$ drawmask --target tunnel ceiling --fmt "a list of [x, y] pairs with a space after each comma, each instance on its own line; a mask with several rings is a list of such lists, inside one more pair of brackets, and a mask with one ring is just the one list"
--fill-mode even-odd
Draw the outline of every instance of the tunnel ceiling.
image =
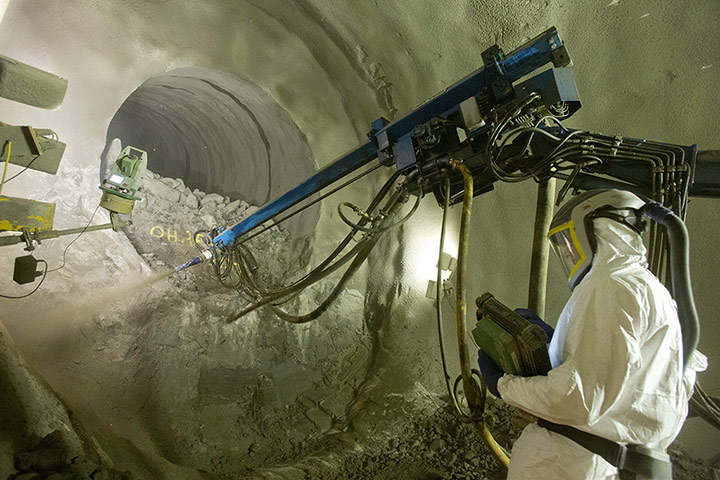
[[[30, 171], [8, 186], [6, 194], [57, 202], [56, 218], [68, 227], [83, 226], [97, 205], [97, 162], [104, 145], [108, 154], [113, 139], [148, 150], [151, 169], [202, 190], [240, 198], [257, 205], [283, 192], [340, 154], [362, 143], [373, 119], [405, 114], [482, 64], [481, 51], [495, 43], [508, 51], [554, 24], [569, 48], [583, 105], [567, 127], [716, 148], [716, 118], [720, 4], [716, 0], [656, 2], [649, 0], [509, 2], [504, 0], [380, 1], [283, 0], [189, 1], [24, 0], [12, 2], [0, 29], [1, 53], [69, 79], [67, 98], [56, 113], [3, 104], [2, 122], [55, 128], [67, 148], [59, 176], [46, 180]], [[49, 275], [36, 296], [2, 304], [0, 338], [15, 341], [19, 352], [72, 412], [73, 424], [63, 418], [51, 423], [52, 411], [36, 400], [19, 403], [33, 414], [5, 408], [6, 434], [28, 418], [26, 429], [41, 438], [60, 426], [81, 425], [118, 468], [148, 479], [283, 478], [495, 478], [478, 436], [451, 416], [440, 363], [433, 302], [423, 297], [428, 278], [412, 268], [430, 254], [433, 268], [438, 238], [442, 212], [427, 199], [406, 227], [387, 233], [349, 289], [321, 319], [304, 325], [288, 325], [264, 309], [244, 322], [224, 323], [238, 308], [237, 294], [200, 277], [202, 266], [154, 285], [137, 287], [133, 282], [167, 266], [160, 252], [187, 258], [195, 249], [181, 242], [204, 215], [183, 203], [137, 202], [133, 227], [147, 238], [142, 250], [119, 231], [86, 233], [64, 253], [72, 238], [44, 241], [35, 253], [55, 268], [67, 257], [67, 267]], [[535, 199], [534, 183], [499, 186], [474, 202], [469, 295], [490, 290], [507, 305], [525, 306]], [[713, 239], [719, 235], [715, 203], [696, 198], [689, 217], [697, 306], [705, 325], [719, 309]], [[313, 245], [320, 261], [348, 231], [336, 215], [334, 198], [325, 202]], [[298, 251], [294, 244], [258, 237], [267, 253], [258, 261], [282, 272]], [[548, 284], [550, 321], [556, 319], [569, 292], [558, 267]], [[329, 281], [295, 299], [289, 310], [306, 314], [324, 300], [333, 284]], [[0, 478], [13, 470], [13, 454], [28, 442], [22, 431], [0, 446]], [[343, 190], [344, 199], [363, 205], [382, 182], [359, 183]], [[686, 435], [697, 455], [717, 455], [711, 430]], [[715, 352], [720, 329], [705, 327], [700, 351]], [[12, 255], [9, 250], [0, 292], [19, 292], [12, 283]], [[487, 406], [497, 422], [510, 422], [510, 415], [496, 404]], [[715, 388], [719, 363], [712, 360], [705, 387]], [[106, 299], [120, 287], [131, 293], [114, 305]], [[456, 347], [448, 330], [447, 349]], [[490, 419], [492, 433], [502, 430]]]
[[[110, 123], [107, 132], [107, 152], [113, 139], [120, 139], [123, 146], [131, 145], [148, 152], [148, 168], [162, 176], [182, 179], [188, 187], [244, 200], [253, 205], [262, 205], [285, 192], [315, 171], [315, 162], [304, 135], [282, 107], [259, 86], [248, 80], [226, 72], [201, 68], [182, 68], [151, 77], [136, 89], [122, 104]], [[293, 233], [310, 234], [317, 222], [319, 211], [310, 209], [285, 224]]]

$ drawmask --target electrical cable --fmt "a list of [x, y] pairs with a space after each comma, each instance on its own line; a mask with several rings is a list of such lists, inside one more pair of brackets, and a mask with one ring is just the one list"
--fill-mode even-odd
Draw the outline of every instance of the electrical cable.
[[[31, 168], [32, 164], [41, 156], [37, 154], [22, 170], [6, 180], [3, 180], [3, 184], [8, 183], [27, 171], [27, 170]], [[56, 142], [57, 140], [57, 134], [54, 132], [51, 133], [54, 135]], [[7, 168], [7, 160], [6, 162], [5, 171]], [[6, 176], [4, 172], [3, 177]], [[0, 192], [2, 189], [0, 185]], [[8, 153], [8, 159], [9, 157], [9, 151]]]
[[33, 158], [22, 170], [6, 180], [5, 181], [4, 183], [6, 184], [15, 179], [19, 176], [24, 173], [29, 169], [36, 159], [37, 159], [41, 156], [38, 155]]
[[0, 294], [0, 298], [13, 299], [20, 299], [28, 297], [36, 292], [40, 287], [44, 281], [47, 275], [48, 271], [48, 265], [46, 261], [38, 259], [37, 262], [42, 262], [45, 266], [42, 278], [36, 287], [30, 292], [24, 295], [18, 296], [12, 296], [4, 295]]
[[57, 268], [46, 271], [49, 273], [57, 271], [65, 267], [66, 261], [66, 254], [70, 246], [76, 242], [85, 232], [90, 225], [93, 219], [99, 208], [99, 205], [98, 205], [91, 216], [87, 224], [84, 228], [65, 248], [63, 252], [63, 261], [61, 266]]

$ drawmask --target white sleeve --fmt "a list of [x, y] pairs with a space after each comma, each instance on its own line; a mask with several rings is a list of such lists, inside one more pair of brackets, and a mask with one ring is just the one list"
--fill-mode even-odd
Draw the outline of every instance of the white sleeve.
[[636, 335], [637, 329], [643, 321], [639, 302], [627, 288], [617, 288], [617, 282], [603, 282], [570, 299], [576, 301], [571, 311], [563, 348], [563, 362], [545, 376], [525, 377], [506, 375], [499, 381], [498, 388], [503, 400], [532, 414], [557, 423], [575, 426], [591, 426], [604, 415], [619, 399], [632, 366], [642, 361]]

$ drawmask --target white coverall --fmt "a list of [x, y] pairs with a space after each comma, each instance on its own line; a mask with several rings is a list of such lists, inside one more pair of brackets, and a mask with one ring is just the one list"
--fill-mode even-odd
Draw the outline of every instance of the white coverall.
[[[616, 442], [640, 444], [656, 444], [664, 449], [676, 438], [687, 415], [687, 404], [694, 385], [696, 372], [706, 369], [707, 359], [697, 351], [683, 377], [681, 332], [675, 305], [668, 291], [646, 267], [645, 248], [639, 236], [626, 226], [612, 220], [601, 218], [594, 221], [597, 249], [590, 271], [576, 287], [560, 316], [549, 349], [553, 369], [546, 376], [524, 377], [504, 375], [498, 383], [498, 390], [505, 402], [555, 423], [568, 425]], [[585, 479], [618, 479], [617, 468], [565, 437], [531, 423], [524, 431], [513, 447], [508, 479], [576, 480]]]

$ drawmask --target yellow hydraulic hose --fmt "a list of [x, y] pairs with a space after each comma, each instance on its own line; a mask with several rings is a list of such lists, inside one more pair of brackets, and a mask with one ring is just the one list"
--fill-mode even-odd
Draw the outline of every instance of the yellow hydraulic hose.
[[475, 424], [476, 429], [482, 437], [485, 443], [495, 456], [498, 461], [506, 468], [508, 468], [510, 462], [510, 458], [495, 440], [492, 435], [487, 426], [484, 422], [480, 421]]
[[464, 391], [472, 410], [483, 407], [480, 397], [480, 393], [476, 383], [473, 379], [467, 348], [466, 333], [466, 287], [465, 283], [467, 266], [466, 262], [469, 239], [469, 224], [471, 212], [473, 193], [473, 179], [467, 167], [463, 163], [453, 162], [452, 166], [461, 172], [464, 178], [464, 195], [459, 238], [456, 298], [456, 314], [460, 363]]
[[3, 172], [2, 179], [0, 182], [0, 193], [2, 192], [2, 188], [5, 182], [5, 179], [11, 151], [11, 147], [12, 143], [8, 141], [8, 151], [5, 163]]
[[482, 412], [484, 408], [484, 392], [480, 391], [475, 380], [474, 380], [467, 349], [466, 328], [466, 285], [465, 287], [470, 222], [473, 193], [473, 179], [471, 173], [463, 163], [452, 161], [451, 166], [462, 173], [464, 181], [464, 194], [459, 239], [456, 295], [458, 344], [463, 386], [471, 411], [472, 416], [475, 410], [480, 412], [480, 419], [475, 422], [475, 427], [481, 435], [485, 443], [495, 456], [499, 462], [507, 468], [510, 460], [500, 446], [495, 440], [482, 419]]

